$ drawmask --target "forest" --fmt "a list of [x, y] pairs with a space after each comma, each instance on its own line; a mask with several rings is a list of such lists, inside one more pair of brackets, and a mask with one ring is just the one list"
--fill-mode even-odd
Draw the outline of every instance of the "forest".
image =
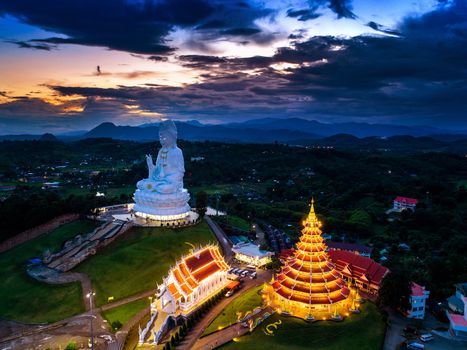
[[[467, 256], [467, 156], [421, 150], [403, 152], [379, 150], [299, 147], [281, 144], [244, 144], [178, 141], [185, 157], [185, 186], [192, 195], [191, 206], [196, 207], [196, 192], [207, 192], [209, 205], [252, 222], [267, 222], [283, 229], [294, 239], [298, 237], [301, 220], [308, 210], [311, 197], [315, 199], [317, 211], [324, 223], [324, 231], [333, 235], [333, 239], [361, 243], [373, 247], [373, 258], [380, 260], [382, 250], [388, 259], [383, 263], [394, 269], [402, 270], [414, 280], [430, 289], [436, 299], [452, 294], [454, 283], [467, 280]], [[76, 212], [85, 215], [96, 206], [129, 202], [136, 182], [146, 176], [144, 154], [157, 152], [158, 143], [140, 143], [107, 139], [88, 139], [69, 143], [38, 141], [4, 141], [0, 143], [0, 185], [15, 187], [0, 194], [0, 241], [63, 213]], [[387, 213], [395, 196], [418, 198], [419, 203], [415, 212]], [[43, 189], [43, 181], [57, 181], [61, 186], [57, 189]], [[409, 245], [409, 250], [400, 249], [401, 242]], [[106, 193], [106, 197], [95, 197], [97, 191]]]

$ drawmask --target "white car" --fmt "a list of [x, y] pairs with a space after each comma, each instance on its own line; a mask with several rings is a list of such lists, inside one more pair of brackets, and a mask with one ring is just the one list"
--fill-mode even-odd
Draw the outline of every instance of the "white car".
[[421, 341], [426, 342], [432, 341], [434, 338], [432, 334], [430, 333], [424, 333], [420, 335], [419, 338]]

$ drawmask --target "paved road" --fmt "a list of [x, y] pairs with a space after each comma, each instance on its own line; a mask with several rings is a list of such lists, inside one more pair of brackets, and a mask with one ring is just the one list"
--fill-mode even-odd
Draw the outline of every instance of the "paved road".
[[[220, 346], [229, 342], [234, 338], [243, 336], [249, 332], [249, 327], [243, 327], [240, 323], [236, 323], [219, 331], [213, 333], [207, 336], [201, 338], [193, 345], [193, 350], [207, 350], [215, 348]], [[265, 308], [261, 312], [254, 316], [254, 319], [261, 317], [267, 312], [271, 313], [275, 312], [269, 308]]]
[[217, 304], [204, 316], [202, 320], [193, 327], [180, 345], [176, 347], [176, 349], [183, 350], [187, 350], [192, 349], [195, 344], [208, 326], [225, 308], [229, 304], [234, 300], [242, 295], [250, 289], [260, 285], [270, 280], [272, 271], [259, 271], [257, 279], [252, 280], [250, 279], [245, 280], [243, 288], [233, 295], [232, 297], [223, 299]]
[[156, 289], [152, 290], [151, 290], [139, 293], [116, 301], [111, 303], [105, 304], [99, 307], [100, 311], [105, 311], [131, 302], [145, 298], [148, 298], [152, 296], [156, 293]]
[[388, 324], [386, 332], [383, 350], [395, 350], [397, 346], [405, 340], [402, 336], [402, 332], [406, 325], [410, 323], [410, 321], [399, 313], [394, 311], [391, 309], [387, 309], [388, 315]]
[[205, 219], [208, 224], [215, 235], [217, 239], [221, 245], [224, 255], [224, 257], [227, 262], [231, 261], [232, 257], [233, 257], [232, 246], [230, 241], [227, 237], [227, 236], [217, 223], [214, 222], [209, 216], [205, 216]]

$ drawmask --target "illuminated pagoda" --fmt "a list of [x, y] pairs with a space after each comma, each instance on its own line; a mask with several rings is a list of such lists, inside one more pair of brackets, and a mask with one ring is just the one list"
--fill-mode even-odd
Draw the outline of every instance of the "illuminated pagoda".
[[348, 309], [352, 307], [351, 292], [342, 277], [341, 273], [336, 270], [326, 251], [327, 247], [321, 236], [322, 232], [320, 228], [322, 224], [318, 219], [314, 210], [314, 200], [312, 200], [309, 214], [303, 222], [304, 227], [294, 255], [283, 266], [280, 273], [265, 288], [266, 301], [279, 312], [310, 320], [317, 319], [325, 319], [329, 318], [338, 320], [348, 314]]

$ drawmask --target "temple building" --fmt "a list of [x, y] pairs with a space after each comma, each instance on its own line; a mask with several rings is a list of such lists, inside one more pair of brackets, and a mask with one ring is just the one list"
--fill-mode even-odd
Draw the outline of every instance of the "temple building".
[[232, 250], [235, 254], [235, 258], [240, 261], [259, 267], [263, 266], [271, 262], [271, 257], [275, 253], [259, 249], [259, 246], [249, 242], [247, 243], [240, 243], [233, 246]]
[[168, 276], [164, 279], [163, 284], [159, 289], [159, 296], [162, 310], [168, 313], [173, 313], [178, 312], [183, 315], [187, 315], [195, 308], [201, 305], [205, 300], [224, 287], [229, 281], [227, 278], [227, 271], [231, 268], [224, 260], [217, 246], [213, 245], [209, 245], [182, 258], [169, 272]]
[[316, 216], [314, 208], [314, 201], [312, 200], [309, 214], [303, 222], [303, 229], [293, 257], [288, 259], [278, 275], [265, 288], [266, 302], [280, 312], [305, 319], [312, 320], [316, 318], [323, 319], [331, 318], [340, 319], [347, 314], [349, 309], [356, 309], [355, 303], [353, 299], [354, 293], [347, 287], [346, 283], [329, 258], [326, 245], [321, 235], [321, 223]]
[[350, 284], [358, 288], [362, 291], [370, 294], [377, 295], [383, 279], [389, 271], [389, 269], [381, 265], [370, 258], [347, 251], [341, 250], [329, 250], [329, 255], [336, 268], [342, 275], [344, 280]]
[[162, 336], [168, 329], [170, 323], [175, 319], [188, 316], [213, 296], [227, 286], [232, 281], [227, 278], [227, 272], [230, 268], [224, 259], [216, 245], [209, 245], [204, 247], [196, 249], [176, 263], [175, 266], [170, 269], [167, 277], [163, 279], [163, 284], [158, 286], [156, 294], [151, 303], [151, 318], [144, 330], [140, 330], [139, 343], [152, 343], [157, 344], [160, 340]]

